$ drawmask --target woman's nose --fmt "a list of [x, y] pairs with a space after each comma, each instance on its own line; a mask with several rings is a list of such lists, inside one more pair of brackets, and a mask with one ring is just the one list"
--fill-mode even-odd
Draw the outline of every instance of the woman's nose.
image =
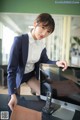
[[45, 36], [48, 34], [46, 30], [42, 32], [42, 35]]

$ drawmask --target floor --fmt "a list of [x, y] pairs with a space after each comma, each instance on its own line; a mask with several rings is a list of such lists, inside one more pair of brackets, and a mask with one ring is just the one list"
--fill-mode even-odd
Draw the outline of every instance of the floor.
[[[28, 85], [25, 84], [27, 83], [23, 83], [21, 86], [20, 93], [22, 95], [32, 95], [31, 92], [31, 91]], [[0, 94], [8, 94], [8, 89], [4, 87], [0, 86]]]

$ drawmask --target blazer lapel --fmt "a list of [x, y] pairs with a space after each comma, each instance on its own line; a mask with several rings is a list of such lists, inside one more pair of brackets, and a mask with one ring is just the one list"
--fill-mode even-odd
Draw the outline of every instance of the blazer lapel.
[[23, 35], [22, 38], [22, 52], [23, 62], [24, 66], [25, 66], [28, 56], [28, 52], [29, 42], [29, 38], [27, 34], [25, 35]]

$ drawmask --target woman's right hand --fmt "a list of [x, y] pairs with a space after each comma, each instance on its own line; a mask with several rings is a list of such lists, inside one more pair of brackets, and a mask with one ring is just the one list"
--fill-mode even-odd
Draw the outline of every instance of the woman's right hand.
[[17, 103], [17, 98], [15, 94], [12, 94], [11, 97], [10, 101], [9, 101], [8, 105], [10, 108], [12, 112], [14, 107]]

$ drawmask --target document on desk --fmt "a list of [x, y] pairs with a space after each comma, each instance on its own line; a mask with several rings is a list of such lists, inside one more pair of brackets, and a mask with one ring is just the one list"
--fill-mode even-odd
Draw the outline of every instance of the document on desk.
[[14, 109], [11, 114], [10, 119], [11, 120], [41, 120], [42, 116], [42, 113], [28, 108], [18, 105], [17, 104], [14, 108]]

